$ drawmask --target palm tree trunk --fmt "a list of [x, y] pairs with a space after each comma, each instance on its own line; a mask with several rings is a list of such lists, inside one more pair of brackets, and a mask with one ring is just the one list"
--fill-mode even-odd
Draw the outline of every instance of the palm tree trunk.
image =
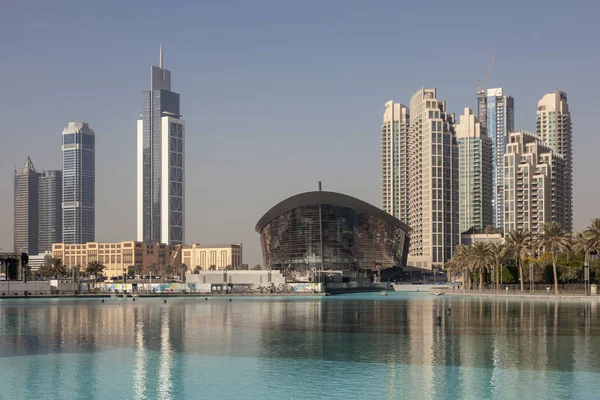
[[555, 295], [558, 295], [558, 286], [556, 258], [556, 253], [554, 249], [553, 248], [552, 253], [553, 270], [554, 286], [554, 291]]
[[479, 270], [479, 291], [481, 292], [483, 289], [483, 270], [481, 267]]
[[496, 291], [498, 291], [498, 268], [500, 267], [497, 262], [496, 265], [494, 267], [494, 280], [497, 282], [494, 282], [495, 284]]
[[519, 257], [518, 266], [519, 264], [519, 271], [520, 285], [521, 293], [524, 293], [524, 289], [523, 272], [522, 261]]

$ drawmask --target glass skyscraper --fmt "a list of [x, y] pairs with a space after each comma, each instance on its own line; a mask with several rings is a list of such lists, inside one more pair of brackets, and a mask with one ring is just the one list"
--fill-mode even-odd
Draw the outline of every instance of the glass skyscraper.
[[[494, 218], [494, 226], [498, 228], [503, 228], [504, 224], [503, 220], [504, 212], [504, 186], [503, 182], [504, 162], [504, 155], [506, 151], [506, 144], [509, 134], [514, 131], [514, 100], [512, 96], [503, 94], [503, 88], [493, 88], [487, 90], [486, 97], [486, 103], [487, 115], [485, 120], [487, 132], [492, 141], [492, 169], [493, 167], [492, 179]], [[480, 109], [478, 110], [481, 118], [482, 113], [480, 101], [478, 103]]]
[[179, 94], [171, 91], [171, 72], [163, 68], [162, 46], [160, 52], [160, 67], [151, 66], [151, 89], [142, 93], [142, 114], [137, 127], [137, 236], [139, 241], [150, 243], [183, 244], [185, 240], [185, 163], [184, 159], [185, 139], [185, 122], [181, 119], [179, 98]]
[[38, 229], [39, 253], [48, 252], [52, 251], [52, 243], [60, 243], [62, 240], [62, 171], [56, 170], [49, 170], [39, 174], [38, 197]]
[[68, 244], [80, 244], [95, 241], [95, 134], [86, 122], [70, 122], [62, 133], [62, 166], [63, 170], [62, 185], [63, 190], [62, 203], [62, 209], [63, 231], [62, 242]]

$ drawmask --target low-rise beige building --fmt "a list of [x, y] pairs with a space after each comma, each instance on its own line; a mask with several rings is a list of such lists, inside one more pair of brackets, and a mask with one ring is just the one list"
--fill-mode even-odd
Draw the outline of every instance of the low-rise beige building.
[[62, 259], [64, 265], [69, 269], [78, 266], [85, 268], [92, 261], [98, 261], [105, 266], [104, 276], [110, 278], [126, 274], [130, 266], [135, 266], [138, 275], [148, 273], [152, 267], [158, 267], [152, 274], [160, 274], [159, 269], [167, 265], [174, 267], [173, 271], [179, 271], [181, 263], [181, 246], [169, 246], [165, 244], [147, 244], [135, 241], [123, 241], [125, 242], [109, 243], [89, 242], [85, 244], [70, 244], [56, 243], [52, 244], [52, 257]]
[[197, 268], [201, 270], [212, 270], [239, 269], [242, 265], [242, 244], [209, 245], [192, 244], [183, 247], [183, 263], [188, 267], [188, 271], [192, 272]]

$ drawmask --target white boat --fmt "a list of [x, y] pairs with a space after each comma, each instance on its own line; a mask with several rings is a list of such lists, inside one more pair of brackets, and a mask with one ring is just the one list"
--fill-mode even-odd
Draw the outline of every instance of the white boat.
[[380, 296], [386, 296], [388, 295], [386, 290], [383, 290], [380, 294]]
[[433, 292], [429, 292], [432, 294], [438, 296], [444, 295], [444, 292], [431, 291]]

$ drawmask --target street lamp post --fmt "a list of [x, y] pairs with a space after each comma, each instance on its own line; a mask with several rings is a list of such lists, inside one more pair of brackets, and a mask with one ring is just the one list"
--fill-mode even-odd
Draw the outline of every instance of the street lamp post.
[[534, 294], [534, 263], [530, 263], [530, 280], [529, 278], [530, 284], [530, 294]]
[[586, 296], [589, 296], [590, 294], [590, 283], [589, 262], [586, 260], [584, 264], [584, 274], [585, 288]]

